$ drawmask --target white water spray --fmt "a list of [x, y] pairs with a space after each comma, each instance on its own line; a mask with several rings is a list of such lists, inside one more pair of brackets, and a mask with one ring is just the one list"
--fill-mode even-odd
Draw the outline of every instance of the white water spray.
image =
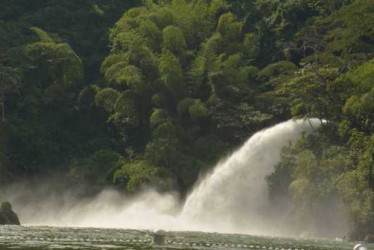
[[271, 225], [274, 218], [269, 217], [269, 203], [266, 177], [272, 173], [276, 164], [280, 161], [280, 152], [281, 148], [291, 142], [294, 142], [303, 132], [307, 133], [319, 126], [321, 122], [316, 119], [306, 121], [301, 120], [295, 121], [288, 121], [267, 129], [261, 131], [252, 136], [242, 147], [225, 160], [217, 165], [212, 173], [200, 182], [188, 198], [184, 206], [182, 216], [186, 220], [193, 221], [193, 225], [198, 229], [206, 231], [217, 231], [236, 232], [256, 234], [272, 231]]
[[271, 226], [271, 219], [268, 212], [269, 207], [267, 186], [265, 178], [274, 171], [274, 166], [279, 162], [281, 147], [293, 142], [304, 132], [308, 133], [322, 123], [316, 119], [306, 121], [301, 120], [295, 121], [291, 120], [261, 131], [252, 136], [243, 146], [226, 159], [218, 164], [211, 173], [201, 180], [188, 197], [182, 209], [173, 195], [161, 195], [154, 192], [147, 192], [138, 196], [137, 198], [128, 200], [116, 193], [110, 192], [104, 192], [94, 199], [87, 201], [72, 201], [68, 199], [61, 201], [59, 196], [48, 200], [41, 198], [35, 203], [22, 204], [21, 198], [16, 199], [13, 194], [14, 207], [23, 208], [18, 211], [23, 224], [36, 225], [71, 226], [77, 227], [81, 226], [144, 229], [190, 230], [237, 233], [264, 234], [274, 234], [275, 230]]

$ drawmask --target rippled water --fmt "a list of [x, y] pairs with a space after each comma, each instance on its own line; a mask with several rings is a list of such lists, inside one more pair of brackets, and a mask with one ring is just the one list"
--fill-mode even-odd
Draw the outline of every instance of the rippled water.
[[[152, 232], [139, 230], [111, 229], [89, 228], [73, 228], [17, 226], [0, 226], [0, 249], [82, 249], [189, 249], [258, 249], [279, 250], [283, 249], [300, 250], [318, 250], [323, 249], [336, 250], [353, 249], [353, 243], [342, 241], [312, 240], [290, 239], [281, 238], [259, 237], [244, 235], [192, 232], [167, 232], [166, 237], [166, 245], [162, 246], [155, 246], [152, 242]], [[374, 249], [372, 244], [368, 249]]]

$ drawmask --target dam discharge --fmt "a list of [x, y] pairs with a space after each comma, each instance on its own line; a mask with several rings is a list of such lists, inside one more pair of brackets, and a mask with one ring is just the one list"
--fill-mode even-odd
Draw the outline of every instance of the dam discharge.
[[84, 227], [99, 227], [145, 229], [186, 230], [208, 231], [213, 232], [261, 234], [278, 234], [273, 220], [282, 216], [280, 212], [274, 216], [274, 208], [270, 209], [266, 179], [274, 170], [275, 165], [280, 161], [280, 151], [282, 147], [296, 141], [304, 132], [308, 133], [321, 124], [320, 120], [312, 119], [310, 120], [290, 120], [258, 132], [246, 141], [242, 147], [216, 165], [211, 173], [201, 179], [187, 198], [185, 204], [181, 206], [173, 194], [161, 195], [154, 191], [145, 192], [134, 198], [127, 198], [113, 191], [104, 191], [94, 199], [88, 200], [81, 200], [71, 199], [69, 195], [45, 198], [36, 196], [32, 201], [29, 194], [22, 195], [20, 188], [9, 191], [9, 199], [18, 210], [22, 224], [39, 225]]
[[274, 229], [274, 218], [270, 216], [267, 184], [266, 177], [274, 172], [274, 167], [280, 160], [280, 151], [282, 147], [287, 145], [291, 142], [295, 142], [304, 132], [307, 133], [313, 129], [319, 127], [321, 121], [317, 119], [312, 119], [307, 121], [301, 120], [284, 122], [267, 129], [258, 132], [248, 139], [243, 146], [226, 159], [222, 161], [214, 168], [213, 172], [201, 180], [188, 197], [184, 206], [181, 216], [185, 221], [189, 221], [198, 228], [209, 231], [223, 231], [261, 234], [270, 230]]

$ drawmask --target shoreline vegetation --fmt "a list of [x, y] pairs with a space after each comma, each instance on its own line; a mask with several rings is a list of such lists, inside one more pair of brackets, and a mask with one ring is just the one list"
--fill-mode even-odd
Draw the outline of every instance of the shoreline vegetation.
[[286, 202], [294, 205], [293, 220], [299, 231], [318, 230], [327, 218], [341, 208], [349, 216], [349, 240], [361, 240], [374, 233], [374, 9], [372, 0], [232, 0], [143, 0], [63, 0], [0, 0], [2, 7], [0, 11], [0, 187], [27, 182], [41, 183], [57, 179], [50, 189], [78, 186], [82, 195], [93, 195], [108, 187], [130, 195], [151, 186], [162, 192], [175, 190], [185, 197], [202, 173], [206, 173], [218, 161], [259, 130], [289, 119], [319, 118], [324, 123], [310, 135], [301, 137], [296, 144], [283, 148], [280, 161], [274, 173], [267, 177], [270, 201], [276, 206]]

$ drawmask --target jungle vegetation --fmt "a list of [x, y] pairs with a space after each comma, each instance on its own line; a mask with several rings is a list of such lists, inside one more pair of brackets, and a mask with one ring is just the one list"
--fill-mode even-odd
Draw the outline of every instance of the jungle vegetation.
[[361, 240], [365, 234], [374, 231], [374, 8], [372, 0], [154, 0], [63, 0], [0, 0], [0, 183], [3, 185], [36, 177], [49, 178], [54, 175], [71, 184], [84, 184], [89, 192], [93, 193], [109, 186], [130, 194], [138, 192], [149, 185], [161, 191], [178, 190], [183, 195], [189, 191], [201, 173], [208, 171], [221, 157], [229, 153], [258, 130], [292, 118], [317, 118], [323, 121], [321, 128], [282, 150], [282, 159], [273, 174], [267, 178], [271, 201], [278, 203], [279, 197], [285, 197], [295, 203], [295, 219], [306, 222], [307, 215], [319, 213], [316, 206], [332, 196], [339, 196], [349, 213], [351, 222], [350, 239]]

